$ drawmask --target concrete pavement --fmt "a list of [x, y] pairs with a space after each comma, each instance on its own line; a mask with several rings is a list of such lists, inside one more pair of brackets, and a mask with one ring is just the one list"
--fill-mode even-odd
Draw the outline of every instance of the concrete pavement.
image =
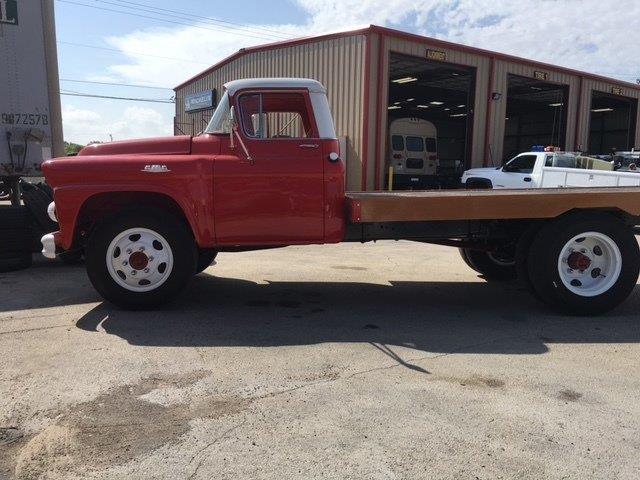
[[219, 255], [218, 264], [197, 276], [179, 301], [157, 312], [124, 312], [102, 302], [89, 283], [83, 268], [39, 261], [32, 269], [0, 275], [0, 478], [201, 479], [365, 478], [380, 479], [450, 478], [471, 479], [637, 479], [640, 471], [640, 288], [615, 312], [595, 319], [558, 316], [533, 299], [516, 283], [488, 284], [465, 266], [455, 249], [409, 242], [381, 242], [374, 244], [301, 247]]

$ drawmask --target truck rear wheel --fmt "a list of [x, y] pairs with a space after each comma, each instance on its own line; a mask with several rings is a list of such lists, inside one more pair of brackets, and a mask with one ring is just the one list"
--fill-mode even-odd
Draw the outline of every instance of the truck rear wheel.
[[152, 309], [174, 298], [186, 285], [191, 277], [195, 274], [197, 255], [197, 251], [193, 237], [183, 222], [164, 212], [146, 211], [129, 213], [116, 216], [105, 222], [92, 233], [85, 249], [85, 257], [88, 276], [96, 289], [107, 301], [124, 308], [137, 309]]
[[459, 249], [462, 257], [465, 262], [470, 268], [483, 275], [488, 281], [498, 281], [515, 279], [517, 275], [514, 254], [508, 246], [494, 251], [488, 251], [465, 248]]
[[539, 298], [552, 307], [564, 313], [578, 315], [596, 315], [607, 311], [619, 305], [634, 290], [640, 270], [640, 251], [632, 230], [617, 218], [607, 214], [574, 214], [550, 222], [542, 227], [531, 246], [527, 263], [530, 281]]

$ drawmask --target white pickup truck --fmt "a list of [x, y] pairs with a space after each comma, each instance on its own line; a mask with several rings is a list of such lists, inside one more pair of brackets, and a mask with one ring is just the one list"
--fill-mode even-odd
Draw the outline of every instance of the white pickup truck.
[[525, 188], [591, 187], [640, 186], [640, 172], [620, 171], [614, 171], [614, 163], [581, 155], [577, 153], [561, 152], [532, 151], [519, 154], [503, 166], [495, 168], [478, 168], [465, 171], [461, 179], [462, 184], [468, 188], [520, 189]]

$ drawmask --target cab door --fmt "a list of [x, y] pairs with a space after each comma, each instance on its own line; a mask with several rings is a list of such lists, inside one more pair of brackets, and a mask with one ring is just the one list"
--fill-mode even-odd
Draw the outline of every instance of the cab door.
[[522, 154], [515, 157], [502, 167], [502, 174], [497, 177], [493, 188], [509, 188], [514, 189], [529, 188], [533, 188], [532, 177], [533, 170], [538, 156], [535, 154]]
[[306, 91], [240, 91], [234, 97], [238, 136], [230, 155], [222, 155], [216, 159], [214, 169], [214, 206], [217, 243], [221, 245], [262, 245], [307, 243], [322, 242], [324, 235], [323, 199], [323, 144], [314, 121], [309, 96]]

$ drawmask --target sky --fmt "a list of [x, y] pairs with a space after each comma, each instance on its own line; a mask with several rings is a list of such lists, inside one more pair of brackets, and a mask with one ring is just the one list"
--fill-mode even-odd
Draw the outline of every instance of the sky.
[[[640, 1], [636, 0], [239, 0], [181, 0], [55, 0], [57, 40], [62, 92], [170, 101], [173, 94], [172, 88], [241, 48], [270, 42], [375, 24], [634, 82], [640, 75]], [[80, 143], [166, 135], [173, 134], [175, 104], [62, 95], [64, 140]], [[107, 85], [89, 82], [115, 83]]]

